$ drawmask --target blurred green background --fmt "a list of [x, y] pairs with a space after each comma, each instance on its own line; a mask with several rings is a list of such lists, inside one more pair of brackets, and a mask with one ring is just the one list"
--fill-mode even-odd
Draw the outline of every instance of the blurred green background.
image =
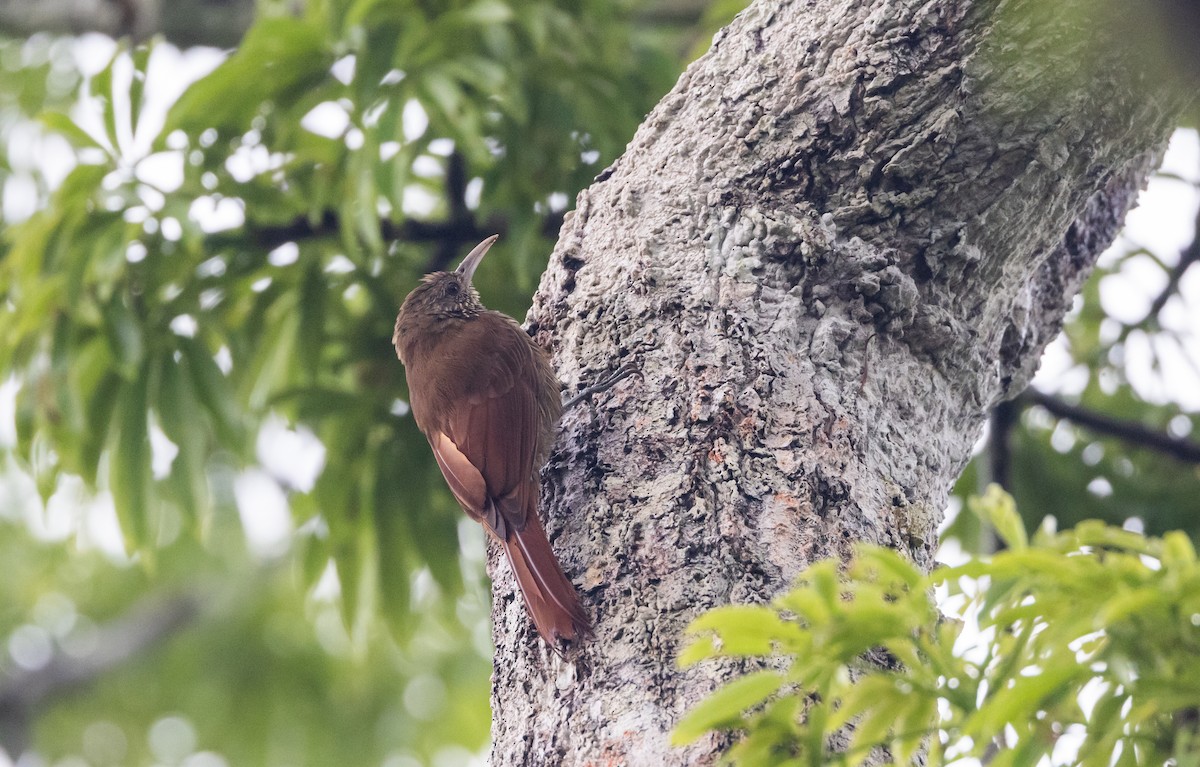
[[[37, 33], [0, 39], [0, 590], [0, 747], [22, 765], [458, 765], [481, 759], [488, 733], [489, 615], [482, 534], [454, 505], [404, 404], [403, 375], [389, 343], [397, 305], [422, 273], [452, 263], [488, 233], [503, 235], [475, 281], [488, 305], [523, 317], [565, 212], [579, 190], [621, 153], [641, 119], [742, 3], [489, 0], [446, 2], [309, 0], [300, 11], [266, 2], [233, 51]], [[1131, 239], [1110, 253], [1073, 313], [1056, 353], [1062, 375], [1043, 384], [1055, 397], [1188, 446], [1196, 433], [1197, 352], [1194, 226], [1200, 170], [1194, 130], [1176, 138], [1184, 169], [1165, 174], [1179, 241], [1148, 247]], [[959, 488], [964, 494], [999, 472], [1029, 516], [1056, 515], [1062, 527], [1096, 514], [1156, 531], [1179, 526], [1196, 535], [1197, 461], [1060, 419], [1026, 398], [1006, 411]], [[962, 520], [949, 533], [967, 551], [992, 545]]]

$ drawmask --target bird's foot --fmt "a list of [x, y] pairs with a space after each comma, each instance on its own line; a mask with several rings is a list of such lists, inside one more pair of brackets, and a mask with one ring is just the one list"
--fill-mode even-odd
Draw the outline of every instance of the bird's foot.
[[631, 362], [627, 362], [611, 376], [598, 383], [585, 388], [564, 402], [562, 408], [564, 412], [586, 399], [596, 394], [610, 389], [622, 380], [638, 372], [638, 368]]

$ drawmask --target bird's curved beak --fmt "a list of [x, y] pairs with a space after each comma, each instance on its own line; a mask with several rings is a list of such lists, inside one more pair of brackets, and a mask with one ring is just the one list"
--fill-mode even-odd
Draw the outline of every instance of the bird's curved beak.
[[456, 271], [456, 274], [465, 278], [465, 283], [469, 285], [476, 269], [489, 249], [495, 242], [500, 235], [492, 235], [484, 240], [475, 247], [470, 252], [464, 259]]

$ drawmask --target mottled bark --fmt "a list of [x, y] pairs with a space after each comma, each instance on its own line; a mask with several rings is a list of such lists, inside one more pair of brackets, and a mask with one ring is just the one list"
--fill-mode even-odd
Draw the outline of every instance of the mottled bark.
[[562, 662], [535, 639], [503, 566], [496, 574], [493, 765], [669, 765], [710, 763], [722, 744], [712, 739], [682, 751], [668, 746], [668, 732], [682, 714], [732, 672], [725, 666], [675, 667], [685, 625], [706, 607], [769, 600], [817, 558], [846, 556], [858, 540], [888, 545], [928, 569], [948, 491], [967, 460], [989, 406], [1021, 390], [1096, 256], [1112, 239], [1165, 141], [1176, 105], [1124, 77], [1133, 65], [1111, 42], [1079, 33], [1082, 3], [812, 0], [756, 3], [725, 31], [646, 120], [623, 157], [583, 193], [565, 225], [530, 316], [531, 329], [550, 347], [570, 392], [632, 360], [643, 374], [567, 414], [543, 480], [543, 510], [556, 550], [596, 619], [597, 639]]

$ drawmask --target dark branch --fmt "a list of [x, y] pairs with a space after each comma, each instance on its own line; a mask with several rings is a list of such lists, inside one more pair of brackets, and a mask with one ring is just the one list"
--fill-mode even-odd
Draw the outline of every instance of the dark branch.
[[0, 743], [11, 755], [18, 756], [28, 747], [28, 727], [33, 718], [34, 709], [48, 700], [88, 684], [168, 639], [193, 622], [202, 610], [200, 600], [194, 595], [183, 594], [166, 597], [149, 598], [137, 604], [124, 615], [98, 628], [94, 650], [85, 655], [75, 656], [59, 651], [40, 669], [11, 673], [0, 678]]
[[1089, 430], [1163, 453], [1183, 462], [1200, 463], [1200, 444], [1186, 439], [1173, 437], [1140, 424], [1116, 419], [1067, 402], [1031, 388], [1020, 395], [1016, 400], [1017, 404], [1041, 406], [1056, 417], [1068, 420]]
[[128, 37], [142, 42], [159, 33], [172, 43], [182, 48], [199, 45], [227, 48], [236, 46], [254, 19], [256, 3], [252, 0], [173, 0], [169, 3], [133, 0], [5, 0], [0, 5], [0, 30], [8, 36], [21, 37], [42, 33], [57, 35], [78, 35], [85, 32], [98, 32], [115, 38]]
[[987, 454], [989, 470], [989, 482], [997, 484], [1006, 490], [1011, 490], [1011, 436], [1018, 419], [1021, 408], [1016, 401], [1005, 401], [997, 405], [992, 412], [987, 448]]
[[[249, 224], [243, 229], [211, 235], [208, 239], [208, 249], [213, 251], [233, 247], [245, 247], [247, 242], [260, 249], [268, 251], [286, 243], [337, 236], [341, 226], [340, 218], [334, 210], [325, 210], [317, 221], [303, 215], [283, 225], [261, 227]], [[400, 241], [414, 243], [477, 242], [495, 231], [478, 228], [473, 222], [425, 222], [410, 218], [398, 223], [383, 218], [380, 222], [380, 236], [386, 241]]]
[[[473, 216], [466, 203], [466, 189], [469, 179], [464, 158], [460, 152], [454, 151], [447, 157], [445, 195], [449, 213], [447, 225], [459, 230], [476, 230]], [[433, 257], [427, 265], [425, 272], [443, 271], [453, 262], [463, 246], [469, 244], [458, 238], [445, 238], [438, 244]], [[491, 234], [480, 234], [469, 237], [471, 246]]]
[[661, 0], [657, 2], [640, 4], [635, 12], [635, 20], [643, 26], [666, 27], [680, 27], [691, 28], [697, 26], [703, 18], [710, 4], [704, 0]]
[[1196, 218], [1193, 224], [1193, 238], [1189, 246], [1181, 252], [1179, 259], [1170, 272], [1167, 283], [1152, 303], [1145, 317], [1139, 325], [1157, 324], [1158, 317], [1168, 301], [1177, 293], [1182, 279], [1187, 270], [1194, 264], [1200, 261], [1200, 210], [1198, 210]]
[[[409, 219], [398, 223], [385, 219], [380, 220], [380, 236], [385, 241], [435, 245], [438, 249], [427, 271], [434, 271], [443, 268], [462, 252], [463, 246], [473, 246], [492, 234], [506, 234], [510, 227], [508, 221], [501, 217], [492, 217], [481, 226], [471, 216], [459, 221], [431, 222]], [[245, 250], [248, 245], [260, 251], [271, 251], [283, 244], [338, 236], [341, 222], [336, 211], [326, 210], [316, 222], [304, 215], [282, 225], [261, 227], [249, 223], [242, 229], [217, 233], [207, 237], [206, 250], [213, 252], [230, 249]], [[555, 238], [564, 220], [564, 212], [547, 214], [542, 226], [543, 237]]]

